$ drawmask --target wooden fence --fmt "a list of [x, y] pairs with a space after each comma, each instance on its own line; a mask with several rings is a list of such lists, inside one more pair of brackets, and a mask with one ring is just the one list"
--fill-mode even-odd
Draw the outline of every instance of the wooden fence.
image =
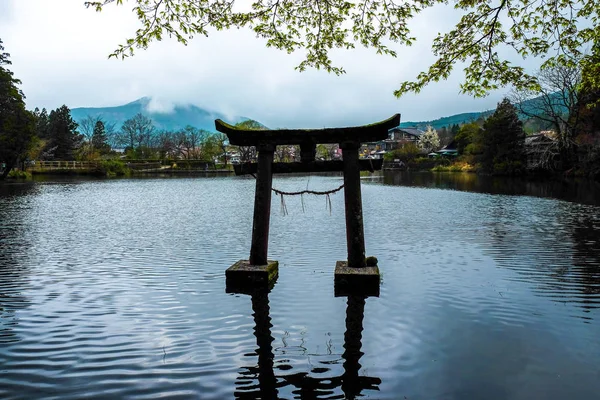
[[[130, 169], [136, 171], [153, 171], [165, 169], [170, 169], [172, 164], [177, 164], [178, 169], [193, 170], [202, 170], [217, 169], [214, 162], [199, 160], [177, 160], [174, 162], [171, 160], [165, 160], [161, 161], [155, 160], [122, 160], [125, 166]], [[102, 161], [31, 161], [25, 164], [25, 169], [32, 172], [61, 171], [68, 171], [84, 170], [91, 171], [101, 169], [102, 165]]]
[[98, 168], [101, 164], [101, 162], [95, 161], [32, 161], [26, 165], [26, 169], [30, 171], [37, 171], [60, 170], [87, 170], [94, 169]]

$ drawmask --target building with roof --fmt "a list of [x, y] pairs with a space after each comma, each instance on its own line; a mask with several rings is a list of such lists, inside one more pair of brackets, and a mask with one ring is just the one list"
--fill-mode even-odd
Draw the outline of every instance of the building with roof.
[[361, 156], [364, 158], [380, 159], [384, 157], [385, 153], [399, 148], [408, 143], [413, 143], [416, 145], [420, 137], [425, 132], [415, 127], [411, 127], [405, 128], [397, 127], [389, 130], [389, 138], [382, 141], [364, 143], [361, 149]]
[[412, 142], [416, 143], [424, 132], [416, 127], [409, 127], [405, 128], [397, 127], [389, 130], [389, 136], [388, 140], [397, 142], [401, 141], [405, 141]]

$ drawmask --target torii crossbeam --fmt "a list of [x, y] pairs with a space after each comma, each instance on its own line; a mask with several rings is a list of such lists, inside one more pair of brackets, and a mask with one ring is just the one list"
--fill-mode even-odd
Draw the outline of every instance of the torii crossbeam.
[[[390, 118], [380, 122], [362, 126], [341, 128], [257, 130], [238, 128], [217, 119], [215, 123], [217, 131], [224, 133], [228, 136], [230, 144], [241, 146], [256, 146], [258, 153], [258, 162], [236, 166], [236, 174], [252, 173], [256, 171], [256, 185], [251, 248], [249, 261], [245, 261], [246, 266], [267, 266], [271, 263], [267, 259], [273, 173], [343, 171], [347, 243], [348, 253], [347, 267], [353, 269], [366, 268], [360, 176], [360, 171], [381, 169], [382, 160], [359, 160], [359, 149], [362, 143], [387, 139], [389, 129], [396, 127], [400, 124], [400, 115], [396, 114]], [[301, 161], [292, 163], [273, 163], [274, 152], [277, 145], [300, 145]], [[315, 161], [316, 144], [337, 143], [342, 150], [342, 161]]]

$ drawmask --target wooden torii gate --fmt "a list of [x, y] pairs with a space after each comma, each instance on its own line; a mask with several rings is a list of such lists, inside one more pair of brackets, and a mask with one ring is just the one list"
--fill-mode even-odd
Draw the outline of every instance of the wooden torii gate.
[[[216, 129], [228, 136], [230, 144], [241, 146], [256, 146], [259, 162], [244, 164], [236, 168], [236, 174], [256, 173], [256, 185], [251, 248], [249, 260], [241, 260], [226, 271], [227, 279], [243, 281], [259, 282], [268, 281], [277, 275], [278, 263], [267, 259], [273, 173], [282, 173], [343, 171], [347, 245], [348, 256], [347, 265], [340, 261], [336, 266], [336, 275], [344, 269], [348, 274], [366, 272], [366, 266], [360, 175], [361, 170], [381, 169], [382, 160], [359, 160], [360, 143], [378, 141], [388, 138], [388, 130], [400, 124], [400, 115], [396, 114], [389, 119], [369, 125], [341, 128], [257, 130], [238, 128], [226, 123], [219, 119], [215, 121]], [[290, 163], [273, 163], [275, 147], [279, 145], [300, 145], [301, 161]], [[342, 150], [342, 161], [315, 161], [316, 144], [332, 144], [337, 143]], [[377, 268], [377, 282], [379, 282], [379, 273]]]

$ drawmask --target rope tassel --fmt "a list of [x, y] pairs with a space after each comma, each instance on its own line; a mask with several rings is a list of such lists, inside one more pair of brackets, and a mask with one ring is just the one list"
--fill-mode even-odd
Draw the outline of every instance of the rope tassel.
[[[302, 211], [305, 212], [304, 194], [321, 195], [326, 196], [326, 209], [329, 209], [330, 215], [332, 214], [332, 204], [330, 195], [334, 194], [338, 192], [344, 188], [343, 184], [335, 189], [327, 191], [323, 191], [305, 190], [294, 192], [288, 192], [280, 190], [273, 188], [271, 189], [275, 194], [280, 196], [281, 200], [281, 212], [284, 216], [289, 214], [287, 208], [285, 201], [284, 196], [295, 196], [300, 195], [301, 197]], [[249, 174], [252, 175], [256, 180], [256, 176], [253, 174]]]

